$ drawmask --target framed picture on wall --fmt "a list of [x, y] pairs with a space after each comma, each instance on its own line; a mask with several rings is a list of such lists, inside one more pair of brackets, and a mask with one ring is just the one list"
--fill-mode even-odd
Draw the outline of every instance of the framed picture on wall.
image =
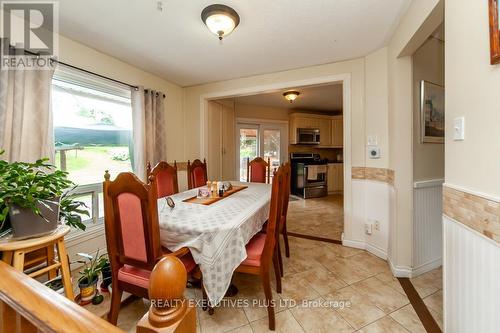
[[433, 83], [422, 80], [421, 83], [421, 143], [444, 143], [445, 110], [444, 109], [445, 104], [444, 97], [444, 87]]
[[489, 17], [490, 39], [490, 61], [491, 65], [500, 63], [500, 33], [499, 12], [500, 8], [498, 2], [500, 0], [489, 0]]

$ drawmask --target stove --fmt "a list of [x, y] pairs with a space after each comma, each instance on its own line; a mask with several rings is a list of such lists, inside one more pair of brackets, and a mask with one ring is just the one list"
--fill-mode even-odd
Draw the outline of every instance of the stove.
[[290, 156], [291, 167], [292, 171], [291, 178], [291, 189], [292, 193], [305, 199], [310, 198], [322, 197], [328, 195], [327, 182], [327, 160], [322, 160], [319, 154], [303, 153], [292, 153]]

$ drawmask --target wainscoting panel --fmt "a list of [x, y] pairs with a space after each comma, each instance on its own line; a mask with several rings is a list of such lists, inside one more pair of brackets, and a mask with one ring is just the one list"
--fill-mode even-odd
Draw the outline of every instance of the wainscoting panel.
[[414, 277], [440, 266], [442, 262], [442, 202], [442, 180], [428, 181], [416, 182], [414, 186], [414, 212], [413, 235], [413, 263], [412, 276]]
[[487, 333], [499, 332], [500, 324], [500, 245], [464, 225], [444, 216], [443, 220], [444, 226], [444, 274], [443, 278], [444, 286], [444, 304], [445, 332], [459, 333], [464, 332], [478, 332]]

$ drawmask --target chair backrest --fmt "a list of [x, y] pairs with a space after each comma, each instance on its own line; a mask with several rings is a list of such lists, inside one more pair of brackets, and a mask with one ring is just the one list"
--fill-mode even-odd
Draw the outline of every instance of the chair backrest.
[[206, 185], [208, 179], [207, 174], [207, 164], [205, 158], [202, 163], [200, 159], [195, 159], [192, 163], [188, 160], [187, 166], [188, 184], [188, 188], [191, 189], [202, 186]]
[[108, 253], [114, 277], [120, 267], [126, 264], [149, 270], [152, 270], [157, 260], [161, 255], [161, 246], [159, 232], [156, 186], [154, 179], [150, 178], [150, 185], [143, 184], [132, 172], [120, 173], [114, 181], [110, 181], [110, 174], [106, 171], [103, 187], [105, 215], [105, 228]]
[[265, 244], [261, 260], [263, 266], [270, 265], [272, 264], [272, 260], [277, 238], [278, 231], [282, 209], [283, 200], [282, 199], [284, 176], [284, 170], [281, 166], [274, 174], [273, 179], [271, 197], [270, 208], [267, 227]]
[[155, 167], [151, 169], [151, 165], [148, 161], [147, 168], [147, 172], [148, 178], [152, 176], [156, 185], [158, 198], [166, 197], [179, 192], [178, 184], [177, 171], [177, 165], [175, 160], [173, 166], [164, 161], [160, 161]]
[[279, 228], [279, 232], [281, 232], [286, 222], [288, 208], [290, 195], [291, 172], [291, 167], [290, 162], [287, 162], [282, 166], [283, 170], [283, 178], [282, 205], [282, 210], [280, 223]]
[[251, 161], [247, 157], [247, 182], [269, 183], [270, 179], [270, 158], [267, 159], [267, 163], [262, 157], [256, 157]]

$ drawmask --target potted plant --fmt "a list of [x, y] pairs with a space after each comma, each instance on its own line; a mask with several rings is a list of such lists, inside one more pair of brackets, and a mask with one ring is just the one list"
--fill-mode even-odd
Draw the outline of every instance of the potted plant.
[[46, 163], [49, 159], [39, 159], [35, 163], [19, 162], [10, 163], [0, 160], [0, 227], [4, 224], [8, 215], [12, 228], [14, 238], [26, 238], [39, 236], [49, 233], [57, 228], [59, 220], [63, 220], [68, 225], [85, 231], [85, 226], [82, 222], [81, 215], [89, 215], [88, 211], [84, 209], [85, 203], [73, 200], [69, 197], [70, 189], [76, 187], [74, 183], [67, 178], [68, 173], [58, 170], [53, 165]]
[[107, 258], [103, 255], [99, 256], [99, 251], [96, 252], [98, 253], [94, 256], [84, 253], [78, 253], [78, 257], [79, 256], [85, 259], [76, 261], [85, 265], [84, 269], [80, 273], [80, 277], [78, 283], [80, 290], [80, 304], [83, 305], [90, 303], [96, 295], [97, 289], [97, 284], [99, 277], [99, 275], [107, 262]]
[[102, 282], [100, 286], [102, 292], [109, 292], [108, 288], [112, 281], [112, 272], [110, 263], [108, 259], [106, 257], [102, 270]]

